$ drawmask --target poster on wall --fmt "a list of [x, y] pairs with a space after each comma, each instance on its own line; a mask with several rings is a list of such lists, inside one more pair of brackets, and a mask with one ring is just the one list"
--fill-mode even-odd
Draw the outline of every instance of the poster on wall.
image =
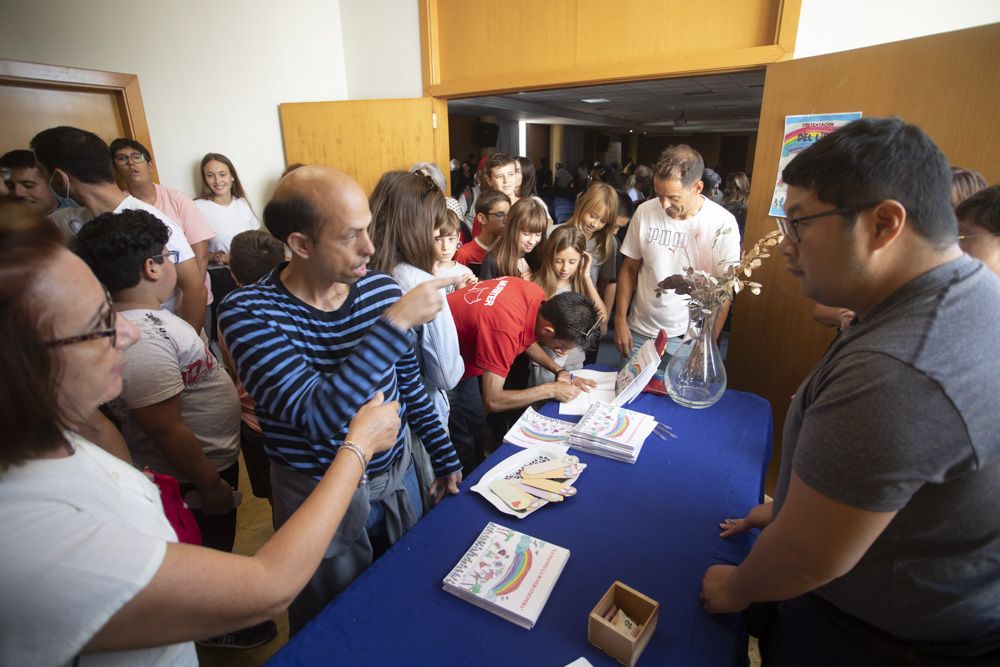
[[787, 187], [781, 176], [783, 170], [796, 154], [837, 129], [862, 116], [862, 112], [847, 112], [843, 113], [813, 114], [786, 116], [776, 182], [771, 202], [769, 216], [783, 217]]

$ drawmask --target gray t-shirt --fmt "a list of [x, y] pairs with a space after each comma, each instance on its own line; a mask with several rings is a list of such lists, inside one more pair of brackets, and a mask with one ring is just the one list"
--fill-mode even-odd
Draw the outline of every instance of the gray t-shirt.
[[800, 387], [789, 409], [784, 429], [782, 460], [774, 506], [777, 514], [786, 495], [792, 468], [809, 487], [841, 503], [872, 512], [899, 512], [851, 572], [816, 590], [816, 594], [850, 615], [907, 641], [962, 642], [1000, 632], [1000, 421], [997, 416], [1000, 387], [1000, 279], [978, 262], [964, 256], [919, 276], [876, 307], [867, 318], [844, 332]]
[[241, 413], [239, 399], [232, 381], [203, 341], [189, 324], [166, 310], [135, 309], [118, 313], [135, 325], [142, 334], [140, 340], [125, 352], [122, 372], [123, 388], [121, 396], [111, 404], [111, 409], [122, 422], [125, 438], [137, 466], [148, 466], [156, 471], [173, 475], [183, 482], [190, 482], [168, 463], [160, 448], [144, 431], [132, 414], [132, 410], [160, 403], [179, 394], [181, 401], [181, 419], [196, 435], [206, 456], [217, 470], [224, 470], [234, 464], [238, 457]]

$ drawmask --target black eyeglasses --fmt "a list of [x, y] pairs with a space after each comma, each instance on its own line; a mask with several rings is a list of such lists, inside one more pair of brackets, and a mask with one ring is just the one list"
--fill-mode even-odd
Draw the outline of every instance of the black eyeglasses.
[[164, 258], [169, 258], [171, 262], [175, 265], [179, 263], [179, 251], [172, 250], [162, 254], [148, 257], [158, 264], [163, 264]]
[[119, 154], [114, 157], [114, 163], [121, 165], [125, 165], [130, 163], [135, 164], [139, 164], [147, 161], [146, 155], [136, 152], [128, 154]]
[[56, 347], [74, 344], [102, 338], [111, 338], [111, 348], [116, 347], [117, 341], [117, 316], [112, 304], [112, 300], [110, 294], [105, 290], [107, 313], [104, 315], [101, 323], [104, 328], [84, 334], [51, 340], [44, 343], [48, 347]]
[[777, 223], [781, 232], [795, 244], [800, 243], [799, 227], [802, 223], [811, 220], [836, 215], [843, 215], [856, 212], [877, 205], [879, 201], [834, 209], [811, 215], [793, 218], [789, 218], [781, 217], [777, 218]]
[[502, 220], [506, 218], [507, 214], [506, 212], [501, 211], [499, 212], [489, 212], [486, 214], [487, 216]]

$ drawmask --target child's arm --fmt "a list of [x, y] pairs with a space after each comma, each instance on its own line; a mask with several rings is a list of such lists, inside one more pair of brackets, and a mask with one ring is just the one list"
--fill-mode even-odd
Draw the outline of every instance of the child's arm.
[[584, 252], [578, 271], [582, 272], [585, 289], [585, 295], [592, 301], [596, 308], [601, 319], [600, 329], [602, 337], [606, 333], [608, 324], [607, 317], [607, 311], [605, 304], [590, 275], [590, 267], [593, 260], [590, 253]]
[[182, 420], [180, 393], [171, 398], [149, 406], [132, 409], [132, 413], [143, 430], [155, 443], [171, 466], [183, 477], [195, 484], [203, 494], [205, 514], [224, 514], [233, 508], [233, 495], [231, 486], [221, 478], [203, 451], [197, 437]]

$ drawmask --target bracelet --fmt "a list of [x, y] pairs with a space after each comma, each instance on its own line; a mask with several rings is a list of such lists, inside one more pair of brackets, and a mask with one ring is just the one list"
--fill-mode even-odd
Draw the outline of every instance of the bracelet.
[[368, 480], [367, 467], [367, 461], [363, 449], [357, 444], [346, 439], [341, 446], [341, 448], [346, 449], [356, 455], [361, 466], [362, 473], [358, 483], [358, 488], [359, 488], [367, 484]]

